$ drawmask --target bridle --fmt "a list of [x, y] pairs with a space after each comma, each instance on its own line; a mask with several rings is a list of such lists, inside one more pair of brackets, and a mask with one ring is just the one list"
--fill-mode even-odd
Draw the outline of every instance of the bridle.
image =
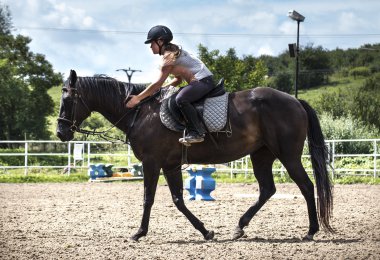
[[[79, 103], [80, 101], [90, 114], [92, 112], [91, 111], [79, 92], [77, 88], [69, 84], [72, 97], [73, 97], [73, 102], [70, 119], [69, 119], [65, 117], [58, 117], [57, 121], [60, 122], [64, 122], [69, 124], [70, 126], [69, 128], [72, 133], [76, 133], [75, 132], [83, 134], [87, 137], [90, 135], [94, 135], [98, 136], [103, 139], [110, 142], [114, 141], [123, 142], [123, 143], [128, 142], [118, 139], [120, 138], [112, 137], [105, 134], [115, 127], [130, 111], [127, 111], [117, 122], [107, 129], [103, 131], [89, 130], [84, 129], [80, 128], [77, 124], [76, 115], [78, 102]], [[63, 89], [67, 89], [65, 86]]]
[[[69, 84], [70, 88], [68, 89], [71, 91], [73, 98], [73, 102], [70, 119], [63, 117], [58, 117], [57, 122], [63, 122], [67, 123], [71, 126], [69, 128], [72, 133], [80, 133], [86, 135], [86, 137], [90, 135], [95, 135], [107, 141], [113, 142], [114, 141], [128, 143], [128, 137], [134, 125], [136, 119], [141, 107], [141, 105], [160, 94], [158, 92], [147, 98], [143, 100], [135, 107], [125, 112], [117, 122], [107, 129], [103, 131], [89, 130], [83, 129], [77, 126], [76, 113], [78, 102], [82, 103], [89, 113], [91, 113], [91, 111], [76, 87], [72, 86], [71, 81]], [[125, 141], [118, 138], [106, 135], [107, 132], [114, 128], [132, 111], [135, 112], [131, 123], [127, 130], [126, 137]], [[63, 89], [67, 89], [65, 86]]]
[[[70, 119], [69, 119], [65, 117], [58, 117], [58, 122], [60, 122], [60, 121], [68, 123], [70, 126], [69, 128], [72, 133], [77, 132], [82, 133], [83, 129], [76, 125], [77, 121], [76, 118], [76, 112], [78, 101], [78, 99], [91, 114], [91, 111], [83, 99], [81, 95], [78, 91], [78, 89], [73, 86], [70, 86], [70, 90], [72, 93], [73, 99], [73, 103], [71, 111], [71, 115]], [[63, 89], [67, 89], [65, 86]]]

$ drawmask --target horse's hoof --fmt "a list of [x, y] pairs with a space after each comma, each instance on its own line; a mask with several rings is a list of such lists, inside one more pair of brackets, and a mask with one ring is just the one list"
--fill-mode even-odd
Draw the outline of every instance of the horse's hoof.
[[205, 240], [210, 240], [214, 238], [214, 231], [209, 231], [204, 237]]
[[134, 236], [130, 237], [131, 240], [137, 242], [138, 242], [138, 241], [141, 236], [136, 235], [132, 235]]
[[314, 235], [307, 234], [305, 237], [303, 237], [302, 241], [313, 241], [313, 239]]
[[233, 237], [233, 240], [236, 240], [240, 238], [244, 235], [244, 233], [243, 229], [242, 229], [239, 227], [238, 226], [235, 230]]
[[131, 240], [135, 242], [138, 242], [139, 237], [138, 237], [134, 235], [135, 236], [130, 237], [130, 241]]
[[131, 241], [132, 240], [136, 242], [138, 242], [138, 240], [142, 237], [146, 235], [146, 233], [142, 232], [137, 232], [136, 234], [131, 237]]

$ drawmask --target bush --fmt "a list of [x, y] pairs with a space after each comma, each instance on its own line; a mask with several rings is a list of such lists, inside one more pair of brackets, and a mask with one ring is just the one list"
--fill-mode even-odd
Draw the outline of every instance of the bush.
[[282, 72], [268, 80], [267, 86], [273, 88], [287, 93], [291, 93], [293, 88], [292, 77], [290, 73], [284, 72]]
[[349, 114], [350, 100], [347, 93], [344, 92], [339, 90], [338, 93], [323, 93], [319, 99], [318, 99], [314, 105], [315, 110], [321, 113], [326, 112], [333, 116], [334, 118], [339, 117], [343, 117]]
[[380, 112], [380, 73], [376, 73], [371, 77], [366, 80], [363, 86], [359, 87], [359, 90], [355, 93], [353, 102], [352, 107], [352, 113], [355, 117], [369, 125], [373, 125], [379, 129], [380, 129], [380, 116], [379, 118]]
[[370, 68], [362, 66], [360, 67], [356, 67], [350, 70], [349, 72], [350, 76], [353, 76], [354, 78], [359, 77], [367, 77], [371, 75], [371, 71]]
[[[324, 113], [319, 116], [323, 134], [324, 132], [325, 139], [335, 140], [338, 139], [369, 139], [378, 138], [379, 132], [377, 129], [368, 127], [360, 123], [360, 121], [354, 120], [351, 116], [335, 118], [330, 114]], [[373, 152], [373, 146], [371, 142], [351, 142], [347, 143], [343, 142], [336, 145], [335, 149], [337, 153], [346, 153], [350, 154], [367, 153]]]

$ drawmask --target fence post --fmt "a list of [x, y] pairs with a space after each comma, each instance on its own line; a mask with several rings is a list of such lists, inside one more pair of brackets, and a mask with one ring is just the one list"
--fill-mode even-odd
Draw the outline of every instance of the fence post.
[[335, 177], [335, 140], [332, 140], [332, 178], [334, 181]]
[[70, 163], [71, 165], [71, 142], [68, 142], [68, 175], [70, 176], [71, 167]]
[[373, 145], [374, 143], [374, 178], [378, 177], [377, 176], [377, 142], [375, 139]]
[[127, 151], [128, 157], [128, 169], [131, 165], [131, 148], [129, 144], [127, 145], [128, 149], [128, 153]]
[[90, 147], [90, 141], [87, 145], [87, 168], [90, 167], [90, 154], [91, 156]]
[[246, 156], [245, 159], [245, 179], [247, 179], [248, 171], [248, 156]]
[[24, 159], [24, 175], [27, 176], [28, 172], [28, 143], [26, 140], [25, 144], [24, 153], [25, 154]]

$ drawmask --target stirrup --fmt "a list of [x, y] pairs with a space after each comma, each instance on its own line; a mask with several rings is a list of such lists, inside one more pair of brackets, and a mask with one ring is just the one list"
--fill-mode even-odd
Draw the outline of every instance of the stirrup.
[[188, 147], [191, 146], [191, 143], [188, 142], [185, 137], [186, 137], [186, 130], [184, 130], [183, 133], [183, 137], [179, 139], [179, 142], [183, 144], [183, 145]]
[[186, 136], [186, 131], [183, 132], [183, 137], [179, 139], [179, 142], [186, 146], [191, 146], [192, 143], [199, 143], [204, 141], [204, 134], [197, 134], [194, 136], [189, 133]]
[[184, 138], [180, 138], [179, 141], [181, 143], [185, 146], [189, 147], [190, 145], [191, 147], [191, 143], [190, 143]]
[[193, 143], [199, 143], [204, 141], [204, 134], [198, 134], [194, 135], [188, 134], [188, 135], [180, 139], [179, 142], [180, 142], [186, 145], [190, 144], [191, 145]]

